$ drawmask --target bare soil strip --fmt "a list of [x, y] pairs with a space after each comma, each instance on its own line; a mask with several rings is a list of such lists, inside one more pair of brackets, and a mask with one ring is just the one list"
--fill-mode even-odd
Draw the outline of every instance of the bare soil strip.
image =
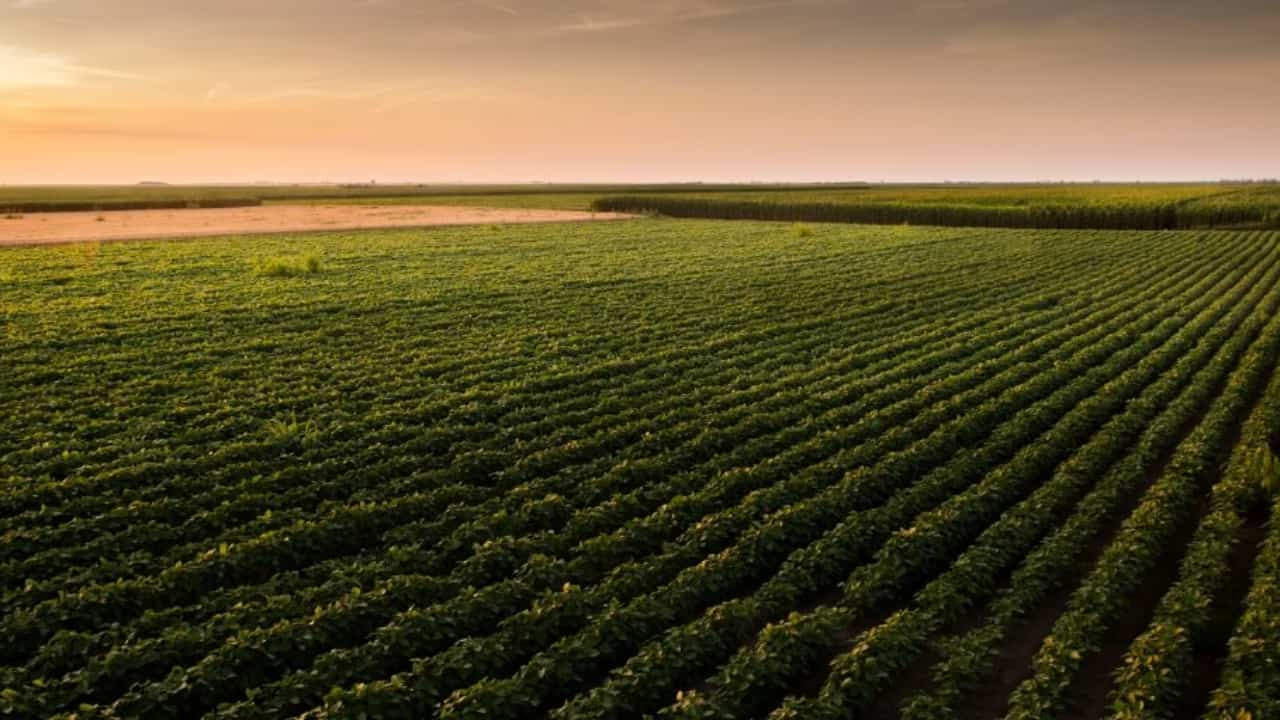
[[58, 244], [93, 241], [143, 240], [228, 235], [384, 228], [404, 228], [449, 225], [484, 224], [506, 224], [626, 219], [634, 216], [624, 214], [557, 210], [430, 206], [320, 205], [274, 205], [238, 208], [46, 213], [0, 216], [0, 246]]

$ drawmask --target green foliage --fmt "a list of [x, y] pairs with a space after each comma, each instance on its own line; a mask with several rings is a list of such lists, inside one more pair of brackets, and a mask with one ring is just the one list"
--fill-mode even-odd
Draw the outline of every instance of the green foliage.
[[1266, 443], [1259, 443], [1248, 456], [1249, 473], [1266, 494], [1270, 497], [1280, 497], [1280, 461]]
[[266, 436], [273, 444], [310, 446], [317, 436], [317, 429], [314, 421], [299, 421], [295, 413], [290, 413], [288, 419], [280, 418], [274, 418], [266, 422], [263, 427]]
[[[1269, 717], [1276, 706], [1277, 526], [1258, 555], [1247, 606], [1223, 619], [1200, 611], [1220, 594], [1239, 530], [1258, 497], [1250, 450], [1275, 433], [1272, 372], [1280, 345], [1280, 238], [1269, 232], [1158, 233], [743, 223], [672, 220], [654, 223], [454, 228], [12, 249], [0, 253], [3, 354], [0, 459], [0, 714], [16, 717], [404, 718], [853, 717], [865, 713], [911, 665], [931, 657], [930, 680], [904, 707], [905, 718], [957, 717], [964, 693], [998, 667], [1001, 648], [1023, 619], [1060, 595], [1073, 596], [1011, 708], [1018, 717], [1050, 716], [1204, 498], [1210, 501], [1177, 575], [1118, 678], [1117, 714], [1129, 695], [1166, 708], [1185, 684], [1188, 654], [1230, 631], [1216, 717]], [[265, 282], [275, 263], [316, 282]], [[1091, 565], [1081, 557], [1114, 527], [1114, 538]], [[806, 227], [823, 242], [796, 242]]]
[[321, 273], [323, 266], [320, 257], [316, 255], [308, 255], [301, 257], [275, 257], [255, 260], [255, 269], [258, 274], [265, 277], [296, 277]]
[[932, 199], [892, 199], [892, 193], [865, 192], [840, 196], [818, 193], [803, 193], [762, 195], [752, 198], [749, 193], [690, 195], [628, 195], [600, 197], [591, 204], [598, 211], [657, 213], [672, 217], [920, 225], [1029, 228], [1130, 229], [1150, 230], [1232, 226], [1263, 226], [1272, 208], [1280, 204], [1280, 192], [1253, 202], [1227, 203], [1207, 203], [1160, 200], [1126, 200], [1122, 196], [1074, 203], [1056, 202], [1037, 203], [1021, 200], [1002, 205], [985, 203], [961, 195]]

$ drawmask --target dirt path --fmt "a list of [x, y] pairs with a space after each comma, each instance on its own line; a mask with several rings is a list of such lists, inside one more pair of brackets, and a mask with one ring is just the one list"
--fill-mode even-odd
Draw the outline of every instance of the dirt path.
[[245, 208], [39, 213], [8, 217], [0, 216], [0, 246], [68, 243], [99, 240], [140, 240], [239, 234], [413, 227], [472, 224], [502, 224], [625, 219], [631, 215], [558, 210], [428, 206], [321, 205], [270, 205]]

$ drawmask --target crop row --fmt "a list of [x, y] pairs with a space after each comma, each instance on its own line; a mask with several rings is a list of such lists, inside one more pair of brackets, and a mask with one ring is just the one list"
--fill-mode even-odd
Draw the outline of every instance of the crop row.
[[[919, 442], [889, 461], [846, 477], [838, 485], [788, 510], [775, 521], [760, 526], [732, 548], [712, 556], [659, 591], [640, 598], [599, 618], [580, 634], [557, 643], [531, 660], [510, 680], [481, 682], [444, 704], [443, 714], [466, 713], [473, 702], [486, 712], [518, 715], [534, 708], [520, 703], [551, 701], [537, 699], [539, 692], [560, 694], [586, 679], [580, 675], [600, 672], [603, 647], [612, 657], [682, 614], [714, 602], [743, 583], [768, 579], [779, 560], [814, 540], [863, 503], [877, 496], [867, 491], [879, 485], [888, 489], [904, 470], [929, 466], [946, 458], [959, 445], [983, 436], [988, 418], [1003, 417], [1048, 394], [1071, 369], [1078, 371], [1079, 365], [1065, 363], [1019, 388], [963, 414]], [[1083, 351], [1076, 363], [1100, 362], [1108, 346], [1095, 346], [1095, 333], [1086, 333], [1076, 351]]]
[[[946, 547], [962, 542], [967, 533], [987, 526], [990, 513], [995, 512], [1054, 463], [1064, 448], [1073, 448], [1106, 414], [1106, 407], [1119, 407], [1137, 387], [1197, 340], [1196, 330], [1189, 327], [1184, 337], [1143, 360], [1058, 420], [1053, 429], [1015, 457], [1012, 462], [987, 472], [983, 481], [952, 497], [934, 509], [901, 526], [876, 553], [876, 561], [856, 570], [846, 583], [843, 601], [839, 605], [789, 617], [784, 623], [767, 628], [756, 645], [744, 648], [711, 683], [714, 694], [686, 693], [673, 712], [685, 717], [742, 715], [773, 691], [785, 689], [791, 681], [808, 673], [831, 648], [841, 629], [857, 624], [858, 616], [901, 594], [913, 575], [926, 577], [946, 556]], [[943, 487], [965, 488], [963, 483], [947, 479], [947, 472], [961, 476], [983, 466], [984, 456], [999, 457], [1018, 447], [1016, 438], [1003, 448], [997, 438], [985, 449], [963, 454], [922, 481], [935, 480]], [[1095, 380], [1086, 376], [1077, 382], [1084, 387]], [[864, 531], [867, 519], [857, 517], [856, 521]], [[1172, 328], [1179, 324], [1175, 318], [1164, 323]], [[1093, 374], [1106, 377], [1109, 367]]]
[[[1280, 646], [1275, 639], [1280, 636], [1280, 523], [1274, 519], [1280, 516], [1280, 499], [1273, 498], [1268, 509], [1271, 518], [1267, 535], [1253, 566], [1250, 586], [1241, 615], [1230, 638], [1218, 688], [1213, 691], [1207, 716], [1216, 720], [1232, 720], [1245, 717], [1261, 718], [1274, 716], [1280, 709]], [[1275, 465], [1264, 469], [1261, 463], [1247, 474], [1255, 481], [1266, 481], [1274, 492]], [[1265, 400], [1273, 413], [1278, 399], [1274, 392], [1268, 392]], [[1277, 425], [1273, 416], [1269, 421], [1271, 436], [1276, 432]]]
[[[1256, 298], [1218, 302], [1232, 307], [1234, 320], [1215, 326], [1209, 337], [1194, 346], [1195, 353], [1181, 356], [1173, 369], [1110, 421], [1053, 474], [1053, 478], [983, 531], [974, 544], [915, 596], [915, 607], [897, 612], [853, 641], [851, 649], [832, 664], [830, 675], [815, 699], [791, 699], [776, 712], [777, 718], [846, 717], [861, 710], [889, 686], [893, 675], [918, 658], [932, 634], [963, 617], [1056, 523], [1098, 476], [1117, 460], [1165, 403], [1179, 396], [1163, 413], [1183, 424], [1208, 404], [1256, 335], [1262, 322], [1253, 312], [1253, 302], [1267, 292], [1272, 310], [1280, 305], [1280, 289], [1272, 270], [1270, 282], [1255, 288]], [[937, 570], [939, 548], [968, 540], [947, 527], [966, 518], [960, 511], [941, 512], [932, 520], [937, 529], [932, 531], [928, 522], [915, 522], [902, 548], [886, 549], [882, 561], [894, 578], [908, 572], [927, 577]], [[866, 574], [861, 592], [874, 590], [886, 571], [878, 568]], [[983, 504], [991, 501], [986, 481], [972, 490], [973, 503]], [[893, 596], [881, 590], [881, 604]], [[1254, 326], [1236, 331], [1242, 321]], [[1173, 433], [1166, 442], [1177, 441]], [[1174, 353], [1188, 348], [1170, 348]]]
[[[111, 523], [75, 523], [76, 535], [97, 539], [76, 544], [67, 527], [46, 533], [49, 537], [31, 533], [28, 540], [62, 548], [35, 554], [7, 572], [31, 582], [60, 568], [76, 567], [85, 558], [110, 557], [109, 550], [122, 553], [172, 544], [176, 534], [197, 549], [201, 537], [275, 510], [272, 525], [282, 526], [289, 518], [278, 511], [311, 512], [317, 504], [393, 496], [408, 486], [404, 481], [376, 483], [374, 495], [360, 492], [362, 486], [342, 476], [325, 477], [325, 464], [306, 463], [284, 476], [274, 475], [254, 483], [237, 485], [212, 495], [169, 499], [158, 507], [159, 515], [150, 515], [148, 505], [135, 502], [108, 517]], [[682, 409], [689, 415], [696, 407], [704, 414], [727, 404], [724, 390], [748, 384], [751, 377], [775, 375], [783, 363], [822, 362], [826, 357], [814, 354], [823, 348], [824, 335], [813, 329], [799, 338], [779, 339], [758, 350], [745, 351], [688, 374], [679, 384], [654, 387], [656, 381], [677, 369], [670, 365], [661, 365], [610, 394], [609, 404], [578, 412], [551, 407], [546, 418], [537, 418], [529, 432], [521, 431], [528, 423], [510, 425], [506, 417], [497, 421], [507, 427], [502, 440], [531, 434], [541, 427], [552, 441], [583, 419], [591, 421], [580, 432], [594, 434], [611, 415], [607, 410], [611, 407], [624, 418], [646, 412]], [[881, 334], [871, 325], [856, 346], [839, 351], [850, 358], [847, 362], [816, 367], [832, 378], [881, 357], [903, 352], [902, 359], [910, 359], [910, 342], [884, 342], [900, 332], [897, 322], [887, 322]], [[423, 461], [406, 458], [384, 471], [373, 458], [354, 450], [349, 457], [329, 462], [330, 467], [346, 468], [358, 463], [367, 483]], [[943, 329], [926, 327], [910, 329], [916, 344], [931, 342], [943, 335]], [[751, 394], [729, 393], [729, 400], [743, 403], [764, 397], [770, 386], [752, 387]], [[949, 303], [923, 306], [921, 312], [948, 313], [965, 305]], [[792, 387], [820, 376], [810, 372], [787, 380]], [[717, 402], [698, 408], [695, 398], [716, 396]], [[961, 330], [985, 321], [981, 315], [954, 328]], [[640, 401], [664, 400], [651, 410]], [[673, 427], [661, 427], [661, 435], [675, 436]], [[233, 462], [226, 472], [249, 470]], [[181, 525], [167, 523], [168, 518], [187, 518]], [[181, 549], [170, 549], [168, 557], [181, 558]], [[627, 388], [639, 385], [636, 396], [627, 397]], [[255, 484], [270, 487], [272, 492], [254, 491]], [[962, 295], [957, 303], [974, 302], [970, 295]], [[128, 521], [127, 529], [117, 533], [109, 532]], [[19, 537], [11, 534], [12, 546], [20, 546]], [[537, 445], [524, 448], [529, 455], [538, 451]], [[219, 538], [213, 546], [235, 538]], [[300, 486], [295, 488], [283, 483], [290, 480]], [[395, 448], [405, 451], [412, 446], [400, 445]], [[771, 411], [767, 404], [760, 408], [761, 412]], [[674, 400], [671, 392], [682, 393]]]
[[[898, 398], [909, 397], [912, 391], [911, 386], [907, 386], [899, 390], [897, 389], [893, 390], [897, 395]], [[905, 375], [910, 372], [911, 368], [907, 367], [902, 369], [907, 372], [902, 373]], [[1011, 342], [1007, 344], [1011, 347], [1016, 347], [1017, 343], [1015, 342]], [[889, 395], [885, 393], [880, 393], [880, 397], [885, 397]], [[875, 384], [868, 384], [867, 386], [868, 388], [875, 387]], [[840, 402], [838, 397], [834, 399], [833, 398], [833, 402]], [[535, 543], [534, 548], [538, 547], [540, 543]], [[874, 382], [875, 378], [871, 378], [872, 382]], [[852, 409], [856, 411], [856, 407]], [[961, 365], [956, 367], [962, 367]], [[856, 413], [852, 416], [856, 416]], [[694, 556], [696, 559], [697, 555]], [[844, 401], [847, 402], [847, 399]], [[853, 396], [849, 396], [850, 398]]]
[[[1057, 635], [1088, 660], [1116, 614], [1123, 555], [1150, 556], [1137, 534], [1184, 528], [1201, 498], [1215, 498], [1155, 621], [1128, 651], [1149, 672], [1118, 676], [1115, 699], [1155, 696], [1133, 714], [1170, 706], [1210, 627], [1190, 609], [1222, 598], [1227, 568], [1251, 553], [1233, 542], [1258, 497], [1239, 458], [1210, 493], [1218, 462], [1275, 364], [1280, 265], [1274, 234], [975, 231], [825, 225], [802, 232], [772, 223], [661, 222], [507, 230], [461, 229], [261, 240], [250, 254], [305, 244], [326, 255], [326, 272], [289, 282], [245, 273], [246, 248], [237, 242], [119, 245], [90, 252], [24, 249], [0, 260], [0, 292], [14, 371], [0, 378], [0, 413], [13, 416], [0, 444], [0, 714], [17, 717], [436, 718], [825, 717], [859, 716], [910, 666], [933, 677], [902, 709], [907, 717], [956, 717], [1024, 619], [1060, 587], [1077, 590]], [[1237, 713], [1265, 687], [1267, 606], [1254, 590], [1231, 646], [1219, 706]], [[1062, 698], [1093, 672], [1078, 663], [1045, 690]], [[1102, 542], [1146, 489], [1148, 494], [1104, 553]], [[1079, 599], [1092, 584], [1105, 614], [1096, 620]], [[1254, 571], [1257, 587], [1268, 588], [1265, 548]], [[1243, 435], [1265, 436], [1260, 408]], [[1151, 520], [1153, 502], [1182, 521]], [[1103, 557], [1077, 573], [1094, 547]]]
[[[375, 416], [381, 427], [349, 429], [339, 438], [325, 432], [322, 444], [289, 453], [303, 460], [346, 457], [358, 441], [392, 451], [409, 437], [433, 454], [444, 454], [457, 443], [476, 439], [467, 429], [476, 425], [492, 433], [511, 411], [555, 410], [560, 402], [588, 403], [594, 392], [609, 388], [619, 375], [649, 372], [660, 375], [679, 371], [682, 366], [701, 366], [736, 352], [749, 343], [764, 344], [786, 332], [801, 329], [831, 329], [832, 321], [850, 322], [887, 315], [897, 317], [895, 311], [955, 292], [955, 287], [938, 288], [935, 280], [918, 278], [894, 286], [901, 293], [895, 300], [871, 296], [855, 307], [839, 307], [839, 314], [815, 321], [807, 310], [796, 310], [794, 315], [777, 313], [734, 332], [725, 332], [711, 342], [683, 343], [668, 351], [655, 343], [668, 336], [664, 334], [639, 345], [637, 357], [620, 358], [607, 347], [600, 349], [607, 362], [546, 375], [529, 373], [528, 368], [504, 357], [500, 375], [492, 376], [481, 363], [465, 368], [467, 392], [461, 396], [445, 395], [427, 405], [415, 401], [410, 413], [400, 418], [381, 406]], [[179, 482], [188, 491], [198, 488], [212, 470], [218, 472], [209, 479], [221, 477], [244, 461], [265, 461], [283, 448], [265, 441], [255, 444], [234, 443], [212, 456], [197, 456], [185, 463], [168, 463], [161, 476], [158, 469], [129, 456], [118, 470], [81, 463], [78, 472], [96, 475], [38, 484], [15, 484], [6, 489], [10, 513], [37, 507], [41, 524], [52, 525], [141, 500], [165, 498]], [[69, 493], [82, 498], [83, 503], [54, 512]], [[433, 425], [436, 429], [422, 438], [411, 434], [410, 428]], [[963, 264], [944, 264], [956, 274], [979, 269]], [[1015, 283], [1028, 281], [1025, 271], [1008, 278]], [[23, 458], [25, 467], [39, 468], [34, 458]], [[433, 388], [442, 382], [439, 374], [431, 374]], [[671, 318], [664, 321], [663, 333], [670, 333]], [[23, 544], [17, 543], [5, 552], [19, 552]], [[73, 541], [75, 537], [59, 536], [60, 542]], [[537, 433], [514, 438], [540, 437]]]
[[908, 369], [909, 369], [909, 368], [908, 367]]
[[[1119, 670], [1113, 694], [1113, 717], [1117, 720], [1171, 715], [1185, 688], [1191, 684], [1196, 649], [1205, 644], [1215, 622], [1219, 596], [1228, 582], [1231, 554], [1244, 539], [1241, 533], [1252, 512], [1266, 502], [1264, 474], [1274, 469], [1266, 467], [1271, 456], [1270, 439], [1280, 428], [1280, 373], [1272, 373], [1271, 380], [1246, 421], [1222, 478], [1213, 488], [1207, 513], [1202, 519], [1182, 561], [1179, 580], [1164, 595], [1146, 631], [1132, 643]], [[1248, 712], [1261, 717], [1269, 716], [1272, 709], [1259, 707]], [[1255, 702], [1261, 703], [1262, 694], [1257, 694]]]
[[1187, 522], [1206, 480], [1211, 477], [1222, 455], [1223, 442], [1262, 389], [1280, 353], [1280, 323], [1271, 322], [1257, 347], [1244, 358], [1241, 371], [1234, 376], [1203, 420], [1178, 447], [1158, 480], [1149, 488], [1142, 501], [1125, 522], [1088, 577], [1073, 594], [1067, 611], [1059, 618], [1034, 659], [1032, 676], [1012, 693], [1007, 717], [1012, 719], [1050, 717], [1062, 708], [1072, 681], [1085, 656], [1091, 653], [1133, 591], [1168, 548], [1168, 540], [1180, 524]]
[[[368, 662], [370, 655], [369, 650], [381, 652], [376, 645], [372, 648], [366, 648], [364, 652], [346, 653], [338, 653], [342, 658], [342, 663], [334, 662], [330, 666], [334, 668], [341, 668], [343, 664], [350, 666], [356, 666]], [[618, 599], [619, 587], [615, 585], [609, 585], [590, 589], [589, 593], [601, 598], [600, 603], [610, 599]], [[636, 553], [619, 554], [621, 548], [616, 545], [616, 538], [609, 540], [612, 547], [595, 543], [595, 550], [609, 550], [605, 557], [624, 558]], [[321, 674], [322, 679], [315, 679], [316, 673], [310, 673], [311, 678], [310, 683], [313, 693], [317, 687], [322, 689], [335, 677], [331, 674]], [[411, 632], [407, 627], [397, 632], [409, 637], [420, 637], [427, 632], [428, 625], [424, 625]], [[683, 551], [679, 554], [695, 560], [707, 551], [704, 546], [701, 550], [696, 548], [691, 552]], [[664, 525], [671, 526], [672, 510], [676, 506], [668, 505], [665, 512]], [[403, 653], [406, 648], [402, 643], [392, 644], [388, 643], [385, 647], [393, 649], [398, 653]], [[295, 696], [300, 690], [298, 682], [292, 682], [289, 687], [288, 693]], [[582, 576], [570, 574], [563, 579], [569, 582], [578, 582], [582, 581]], [[708, 519], [704, 519], [698, 523], [698, 528], [714, 527], [714, 523], [709, 525]], [[653, 541], [661, 538], [654, 538], [646, 542], [647, 546], [655, 548], [659, 545]], [[442, 607], [438, 612], [451, 612], [447, 607]], [[644, 587], [632, 581], [631, 587]], [[683, 508], [687, 511], [689, 504], [685, 503]], [[522, 628], [521, 624], [517, 623], [513, 627]], [[645, 534], [652, 538], [651, 530]], [[422, 648], [421, 644], [412, 646]], [[851, 417], [857, 417], [856, 411]], [[698, 517], [694, 514], [690, 519]], [[687, 524], [688, 520], [680, 522]], [[850, 410], [857, 410], [856, 406]], [[663, 567], [659, 563], [656, 567]], [[874, 393], [878, 396], [883, 393]], [[592, 562], [598, 563], [599, 559]], [[527, 623], [523, 628], [527, 629]], [[636, 539], [633, 534], [632, 540]], [[661, 578], [652, 578], [656, 580]]]

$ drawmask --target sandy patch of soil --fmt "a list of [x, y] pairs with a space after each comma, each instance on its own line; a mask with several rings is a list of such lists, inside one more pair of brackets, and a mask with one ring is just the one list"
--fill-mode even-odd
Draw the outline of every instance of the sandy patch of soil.
[[554, 210], [432, 206], [300, 205], [269, 205], [241, 208], [46, 213], [34, 213], [10, 218], [0, 217], [0, 245], [30, 245], [101, 241], [163, 239], [238, 234], [414, 227], [475, 224], [504, 224], [625, 219], [631, 216], [625, 214]]

